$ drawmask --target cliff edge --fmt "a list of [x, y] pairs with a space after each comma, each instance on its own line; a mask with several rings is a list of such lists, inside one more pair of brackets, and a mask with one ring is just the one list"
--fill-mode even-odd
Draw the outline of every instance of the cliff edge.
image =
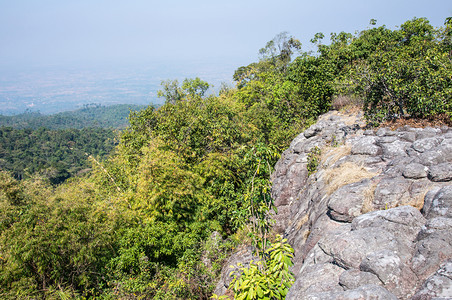
[[276, 165], [272, 180], [273, 184], [272, 195], [278, 210], [275, 229], [287, 238], [295, 251], [293, 271], [296, 279], [288, 294], [286, 299], [417, 299], [452, 298], [452, 128], [414, 128], [406, 126], [393, 130], [386, 128], [365, 131], [363, 121], [359, 114], [348, 115], [331, 112], [319, 118], [318, 122], [296, 137]]

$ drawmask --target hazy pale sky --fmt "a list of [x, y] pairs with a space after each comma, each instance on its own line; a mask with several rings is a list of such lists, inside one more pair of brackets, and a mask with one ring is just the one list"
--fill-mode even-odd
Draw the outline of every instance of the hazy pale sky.
[[393, 28], [414, 17], [427, 17], [434, 26], [442, 26], [445, 18], [452, 15], [452, 0], [352, 0], [346, 1], [330, 0], [298, 1], [292, 0], [158, 0], [0, 0], [0, 66], [24, 65], [113, 63], [144, 62], [177, 60], [198, 61], [209, 59], [222, 61], [226, 64], [248, 64], [258, 59], [258, 50], [277, 34], [285, 30], [303, 42], [303, 50], [310, 50], [309, 41], [316, 32], [322, 32], [327, 36], [332, 32], [363, 30], [368, 27], [370, 18], [377, 19], [378, 24]]

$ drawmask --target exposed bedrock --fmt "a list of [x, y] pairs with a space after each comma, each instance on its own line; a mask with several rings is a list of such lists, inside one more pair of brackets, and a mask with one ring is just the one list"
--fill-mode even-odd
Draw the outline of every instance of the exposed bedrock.
[[[447, 127], [435, 128], [413, 128], [406, 126], [393, 130], [386, 128], [375, 130], [365, 130], [359, 116], [331, 112], [322, 116], [317, 123], [295, 138], [276, 165], [272, 178], [272, 196], [278, 209], [275, 229], [287, 238], [295, 251], [293, 271], [296, 279], [286, 299], [433, 299], [452, 298], [452, 129]], [[317, 170], [309, 176], [307, 168], [310, 153], [314, 147], [320, 148], [322, 152]]]

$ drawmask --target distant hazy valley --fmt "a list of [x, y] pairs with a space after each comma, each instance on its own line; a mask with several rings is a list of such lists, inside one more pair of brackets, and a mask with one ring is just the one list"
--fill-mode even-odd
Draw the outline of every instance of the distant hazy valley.
[[[169, 79], [177, 79], [181, 81], [185, 78], [199, 77], [214, 85], [214, 90], [219, 88], [222, 82], [230, 83], [234, 68], [231, 64], [230, 70], [224, 67], [218, 68], [218, 63], [205, 63], [199, 64], [155, 63], [147, 65], [121, 67], [117, 66], [87, 67], [76, 66], [69, 68], [33, 68], [17, 70], [6, 70], [0, 71], [0, 115], [12, 115], [19, 114], [25, 111], [40, 112], [44, 114], [48, 114], [77, 109], [93, 103], [104, 105], [123, 104], [133, 104], [146, 105], [152, 103], [161, 103], [157, 96], [161, 81]], [[219, 73], [220, 69], [225, 71]]]

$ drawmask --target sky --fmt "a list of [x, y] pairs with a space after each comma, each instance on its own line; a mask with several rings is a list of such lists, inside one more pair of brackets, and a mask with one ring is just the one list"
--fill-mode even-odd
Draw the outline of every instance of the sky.
[[377, 24], [392, 28], [414, 17], [427, 17], [434, 26], [442, 26], [445, 18], [452, 15], [452, 0], [343, 0], [316, 0], [312, 1], [294, 0], [158, 0], [0, 0], [0, 67], [5, 68], [18, 66], [79, 65], [144, 63], [160, 61], [183, 61], [195, 63], [199, 61], [217, 61], [219, 66], [242, 65], [258, 60], [258, 50], [279, 33], [285, 31], [302, 41], [304, 51], [313, 49], [309, 42], [316, 32], [322, 32], [327, 36], [332, 32], [353, 32], [369, 28], [369, 19], [377, 19]]

